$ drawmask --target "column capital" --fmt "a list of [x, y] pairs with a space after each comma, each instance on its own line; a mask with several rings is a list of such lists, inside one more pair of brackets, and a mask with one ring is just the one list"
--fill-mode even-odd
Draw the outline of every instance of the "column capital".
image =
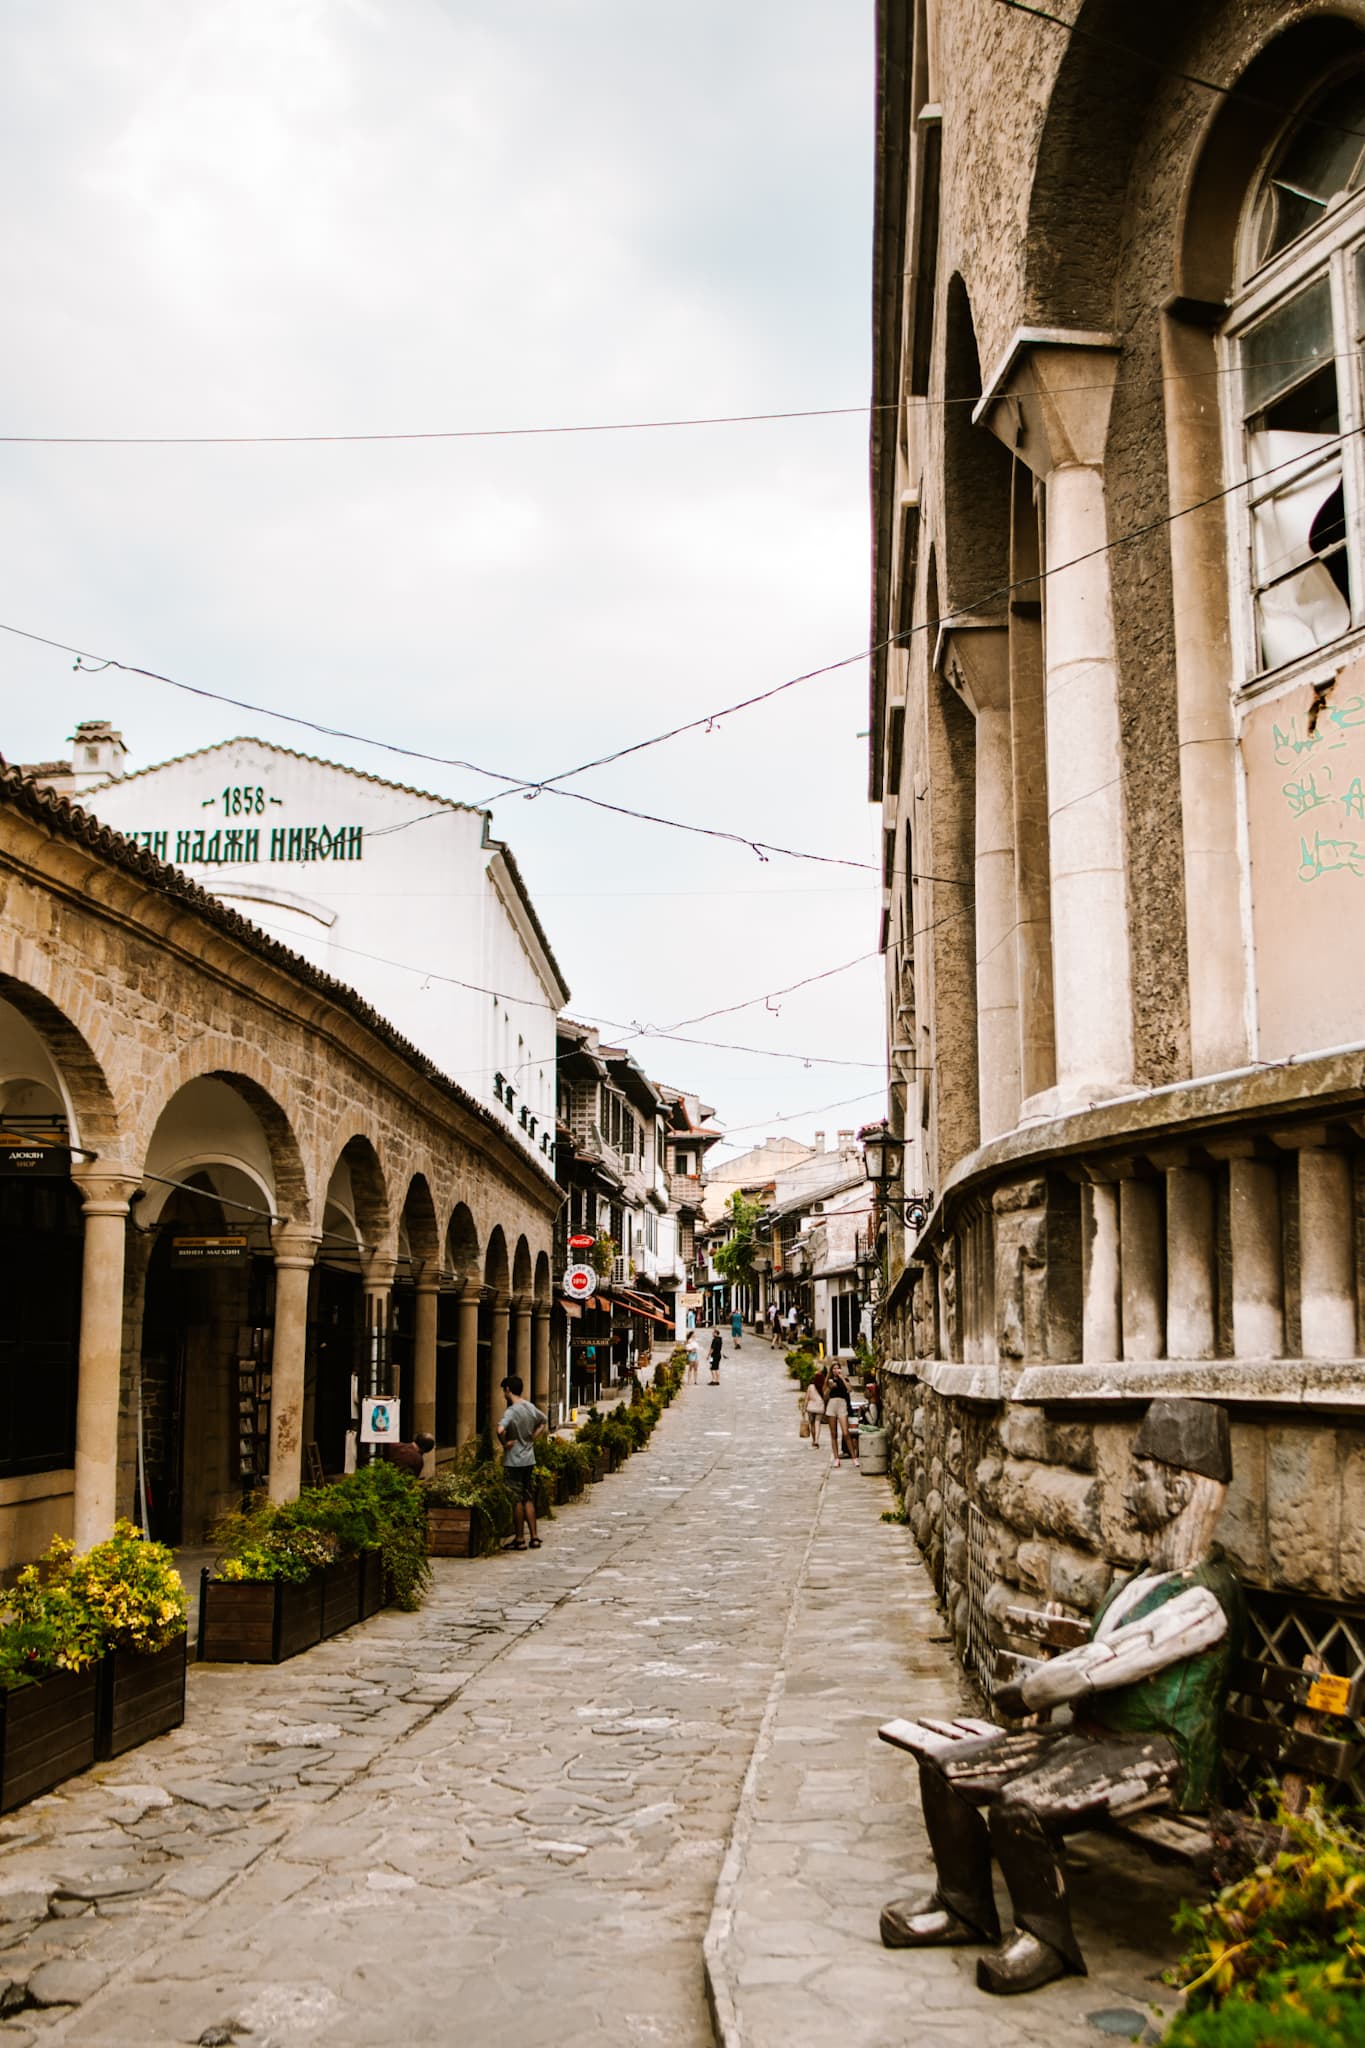
[[439, 1261], [419, 1261], [414, 1267], [414, 1276], [413, 1283], [417, 1294], [437, 1294], [441, 1291], [442, 1277]]
[[509, 1291], [492, 1287], [488, 1292], [488, 1298], [494, 1313], [505, 1314], [509, 1313], [512, 1306], [512, 1297]]
[[361, 1254], [361, 1263], [364, 1286], [367, 1293], [389, 1292], [393, 1286], [397, 1264], [396, 1256], [379, 1249]]
[[956, 690], [975, 717], [985, 711], [1006, 711], [1009, 707], [1010, 686], [1008, 626], [1004, 618], [983, 615], [957, 618], [940, 630], [936, 658], [947, 681]]
[[477, 1305], [482, 1303], [484, 1291], [482, 1283], [477, 1280], [466, 1280], [460, 1283], [458, 1290], [458, 1297], [461, 1303]]
[[1120, 352], [1114, 334], [1090, 330], [1023, 328], [1017, 328], [984, 389], [984, 394], [973, 412], [973, 423], [986, 426], [1041, 480], [1067, 466], [1101, 467]]
[[271, 1236], [277, 1268], [312, 1268], [321, 1241], [320, 1234], [304, 1223], [286, 1222], [273, 1226]]
[[532, 1310], [533, 1318], [537, 1321], [548, 1321], [553, 1313], [551, 1304], [532, 1303]]
[[73, 1166], [72, 1179], [81, 1198], [85, 1215], [127, 1216], [133, 1198], [143, 1185], [142, 1176]]

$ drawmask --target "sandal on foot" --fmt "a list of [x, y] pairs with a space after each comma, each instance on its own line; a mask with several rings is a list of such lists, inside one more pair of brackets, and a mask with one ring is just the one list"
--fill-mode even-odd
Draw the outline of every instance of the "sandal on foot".
[[542, 1540], [537, 1537], [530, 1538], [529, 1547], [534, 1548], [538, 1548], [542, 1547]]
[[503, 1546], [505, 1550], [516, 1550], [518, 1551], [527, 1549], [527, 1544], [522, 1541], [511, 1541]]

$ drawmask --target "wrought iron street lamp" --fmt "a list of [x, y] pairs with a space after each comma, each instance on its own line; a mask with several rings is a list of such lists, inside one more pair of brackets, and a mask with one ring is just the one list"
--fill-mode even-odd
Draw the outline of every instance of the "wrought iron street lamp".
[[908, 1228], [918, 1233], [923, 1230], [933, 1207], [932, 1191], [907, 1195], [891, 1191], [900, 1189], [903, 1183], [904, 1142], [882, 1121], [862, 1127], [858, 1134], [863, 1150], [866, 1175], [873, 1186], [876, 1198], [883, 1208], [898, 1215]]

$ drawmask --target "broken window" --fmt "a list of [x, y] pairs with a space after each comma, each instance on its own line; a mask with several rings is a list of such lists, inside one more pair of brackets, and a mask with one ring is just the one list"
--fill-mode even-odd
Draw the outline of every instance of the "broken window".
[[1272, 670], [1335, 642], [1361, 620], [1365, 589], [1360, 539], [1365, 493], [1360, 445], [1363, 410], [1359, 348], [1365, 332], [1365, 196], [1358, 191], [1365, 154], [1365, 72], [1358, 72], [1310, 103], [1279, 147], [1252, 200], [1243, 252], [1247, 279], [1235, 340], [1240, 376], [1251, 587], [1255, 613], [1255, 668]]

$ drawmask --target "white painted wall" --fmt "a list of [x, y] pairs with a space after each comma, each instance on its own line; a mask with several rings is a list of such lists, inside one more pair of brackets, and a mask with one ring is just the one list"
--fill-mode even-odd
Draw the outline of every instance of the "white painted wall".
[[[487, 815], [254, 740], [235, 740], [82, 794], [84, 807], [184, 871], [286, 946], [355, 990], [448, 1076], [505, 1118], [508, 1128], [548, 1172], [553, 1172], [555, 1020], [566, 996], [540, 943], [497, 841], [486, 839]], [[493, 1093], [498, 1073], [515, 1091], [512, 1110], [503, 1109]]]

